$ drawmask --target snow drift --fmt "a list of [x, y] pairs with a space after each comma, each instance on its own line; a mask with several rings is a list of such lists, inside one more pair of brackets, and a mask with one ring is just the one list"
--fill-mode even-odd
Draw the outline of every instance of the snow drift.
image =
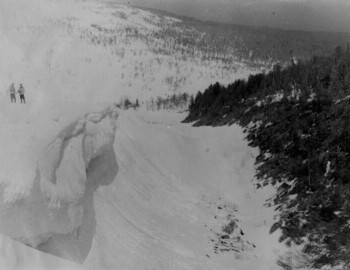
[[[0, 229], [1, 233], [37, 249], [79, 264], [84, 269], [195, 269], [254, 269], [258, 264], [260, 269], [277, 269], [275, 262], [283, 250], [278, 241], [278, 235], [269, 236], [269, 228], [273, 221], [273, 211], [262, 206], [265, 200], [272, 193], [257, 192], [251, 182], [254, 174], [254, 151], [242, 143], [244, 135], [238, 126], [215, 128], [195, 128], [179, 122], [185, 115], [167, 112], [123, 111], [118, 112], [112, 107], [100, 113], [89, 114], [64, 128], [42, 153], [37, 164], [36, 175], [31, 182], [31, 188], [19, 188], [7, 181], [2, 184], [0, 203]], [[15, 253], [24, 251], [16, 247]], [[39, 260], [45, 262], [47, 256]], [[27, 258], [24, 263], [32, 261]]]
[[254, 174], [254, 150], [249, 148], [243, 141], [244, 135], [238, 126], [215, 128], [208, 127], [194, 128], [180, 122], [184, 115], [170, 112], [122, 111], [119, 116], [114, 147], [119, 168], [116, 178], [109, 187], [101, 187], [95, 193], [94, 199], [97, 224], [91, 249], [82, 266], [90, 269], [180, 269], [231, 269], [241, 270], [246, 269], [278, 269], [275, 262], [283, 248], [278, 242], [278, 234], [269, 235], [269, 229], [273, 221], [273, 210], [262, 206], [272, 191], [256, 191], [251, 181]]
[[38, 162], [35, 178], [30, 189], [23, 193], [21, 191], [15, 192], [16, 188], [8, 182], [2, 184], [2, 189], [0, 193], [0, 229], [2, 233], [33, 247], [55, 254], [55, 240], [66, 237], [72, 238], [68, 247], [61, 247], [60, 251], [69, 249], [69, 254], [73, 254], [75, 261], [83, 260], [91, 246], [92, 232], [94, 224], [93, 201], [93, 193], [100, 185], [108, 185], [113, 181], [118, 169], [113, 146], [116, 128], [117, 113], [115, 109], [111, 107], [100, 113], [89, 114], [66, 127], [47, 148]]

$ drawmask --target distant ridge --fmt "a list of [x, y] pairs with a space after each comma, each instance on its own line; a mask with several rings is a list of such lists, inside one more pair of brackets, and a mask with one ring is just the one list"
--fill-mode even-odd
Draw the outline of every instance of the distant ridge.
[[[339, 45], [345, 47], [350, 41], [350, 33], [344, 32], [314, 31], [285, 29], [262, 26], [256, 26], [221, 22], [207, 21], [187, 16], [174, 14], [168, 11], [145, 7], [135, 6], [137, 8], [151, 12], [159, 16], [167, 16], [182, 20], [182, 22], [177, 24], [184, 28], [192, 28], [200, 32], [205, 33], [209, 37], [205, 40], [200, 41], [204, 43], [209, 42], [208, 46], [223, 47], [226, 45], [234, 48], [242, 58], [252, 62], [260, 61], [265, 62], [267, 61], [284, 63], [289, 62], [291, 58], [295, 57], [300, 58], [309, 58], [316, 54], [319, 55], [328, 55], [332, 53], [335, 47]], [[271, 68], [267, 62], [265, 68]], [[238, 38], [240, 40], [233, 40]]]
[[205, 20], [198, 18], [190, 16], [178, 14], [168, 11], [160, 9], [148, 7], [145, 7], [137, 5], [131, 5], [132, 7], [152, 12], [160, 15], [174, 17], [183, 20], [206, 24], [216, 26], [216, 25], [224, 27], [233, 27], [251, 29], [259, 30], [274, 31], [292, 32], [303, 33], [316, 33], [320, 34], [321, 33], [325, 34], [325, 33], [333, 35], [342, 35], [350, 37], [350, 32], [344, 31], [317, 30], [297, 29], [288, 29], [276, 27], [268, 26], [262, 26], [245, 24], [232, 22], [223, 22], [211, 20]]

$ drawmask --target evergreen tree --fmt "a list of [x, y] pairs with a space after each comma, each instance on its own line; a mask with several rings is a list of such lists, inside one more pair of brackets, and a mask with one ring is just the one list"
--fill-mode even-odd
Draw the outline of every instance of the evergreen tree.
[[[309, 60], [294, 62], [288, 67], [283, 69], [280, 65], [275, 65], [272, 71], [266, 74], [251, 75], [246, 81], [238, 80], [224, 88], [218, 83], [211, 85], [202, 93], [198, 93], [189, 107], [189, 114], [185, 121], [191, 122], [195, 121], [195, 125], [213, 125], [237, 123], [245, 128], [250, 146], [259, 148], [260, 152], [256, 159], [257, 169], [256, 175], [258, 187], [269, 185], [276, 186], [277, 192], [271, 201], [271, 205], [276, 207], [279, 213], [277, 221], [271, 228], [271, 232], [278, 229], [283, 233], [280, 240], [288, 244], [304, 244], [304, 253], [310, 255], [314, 267], [342, 264], [350, 265], [350, 205], [349, 201], [350, 191], [350, 109], [348, 96], [350, 91], [350, 68], [349, 45], [345, 53], [339, 45], [331, 57], [314, 57]], [[278, 93], [283, 89], [283, 99], [277, 99]]]

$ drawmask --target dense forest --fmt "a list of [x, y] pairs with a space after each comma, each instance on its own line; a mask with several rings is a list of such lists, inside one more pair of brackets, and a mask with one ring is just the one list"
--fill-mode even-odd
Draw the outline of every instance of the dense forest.
[[276, 209], [276, 222], [271, 229], [271, 233], [279, 229], [282, 233], [280, 240], [288, 245], [295, 244], [299, 245], [312, 261], [308, 267], [318, 268], [327, 265], [350, 265], [350, 89], [350, 45], [345, 48], [337, 47], [331, 56], [315, 56], [308, 60], [300, 60], [292, 59], [289, 66], [284, 68], [276, 64], [270, 73], [252, 75], [246, 80], [238, 80], [227, 86], [223, 86], [218, 83], [209, 86], [203, 93], [199, 92], [189, 106], [189, 114], [184, 122], [194, 122], [194, 126], [207, 125], [216, 126], [237, 123], [245, 129], [249, 145], [259, 149], [259, 154], [256, 158], [256, 185], [260, 187], [271, 185], [275, 186], [277, 191], [275, 195], [268, 203]]

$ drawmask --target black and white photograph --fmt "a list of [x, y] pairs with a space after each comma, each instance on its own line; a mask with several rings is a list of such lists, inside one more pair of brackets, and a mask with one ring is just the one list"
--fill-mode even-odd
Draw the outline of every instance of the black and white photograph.
[[0, 0], [0, 270], [62, 270], [350, 270], [350, 0]]

